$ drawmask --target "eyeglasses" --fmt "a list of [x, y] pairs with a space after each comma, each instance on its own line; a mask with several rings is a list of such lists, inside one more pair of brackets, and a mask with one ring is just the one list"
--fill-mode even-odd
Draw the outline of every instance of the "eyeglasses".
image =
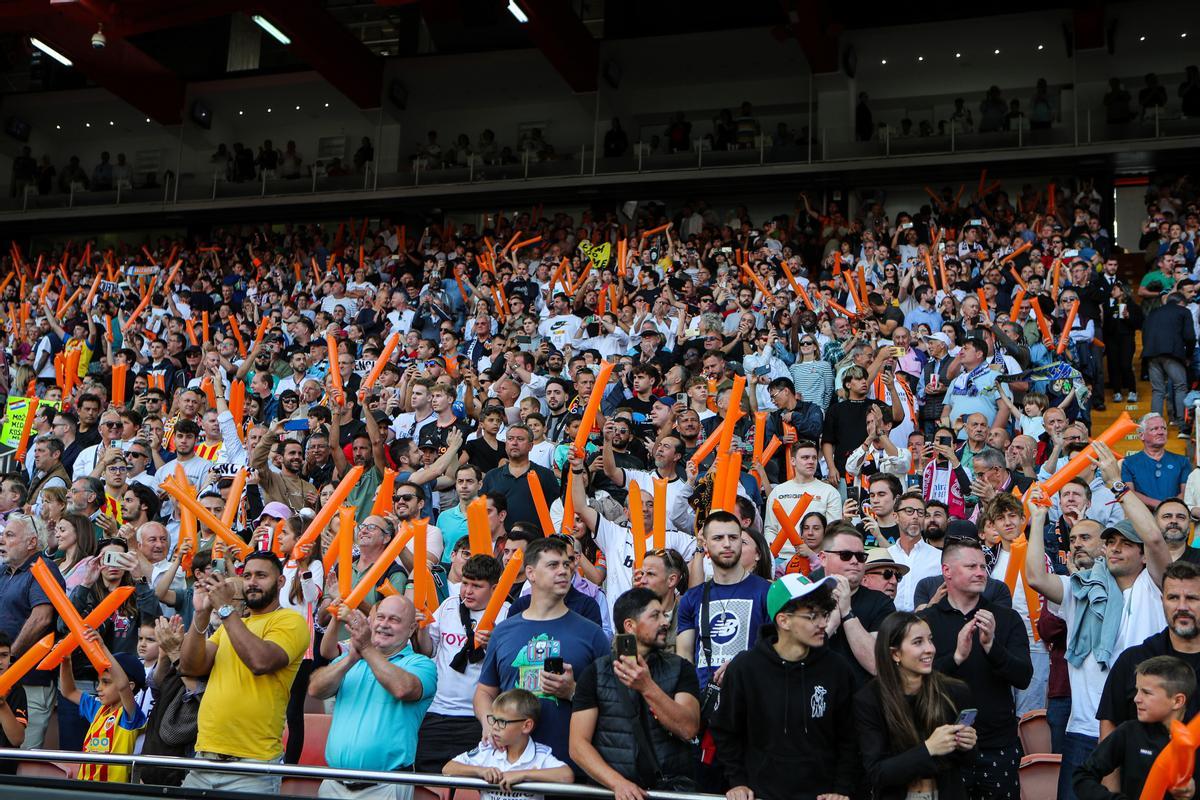
[[903, 507], [898, 509], [898, 513], [911, 513], [922, 517], [926, 516], [926, 510], [918, 507]]
[[119, 421], [102, 421], [100, 424], [103, 426], [111, 428], [118, 428], [123, 424]]
[[409, 494], [396, 494], [393, 499], [399, 501], [411, 502], [417, 500], [419, 495], [415, 494]]
[[827, 611], [801, 613], [797, 611], [787, 615], [797, 618], [802, 619], [812, 624], [827, 622], [831, 616], [831, 612]]
[[849, 562], [854, 559], [860, 563], [865, 563], [868, 554], [864, 551], [836, 550], [825, 550], [824, 552], [827, 554], [837, 555], [842, 562]]
[[126, 455], [130, 457], [145, 458], [149, 458], [148, 454], [137, 451], [130, 450], [126, 452]]
[[490, 727], [494, 727], [500, 730], [504, 730], [509, 724], [519, 723], [527, 720], [529, 718], [521, 718], [507, 719], [496, 716], [492, 714], [489, 714], [485, 717]]
[[881, 576], [885, 581], [890, 581], [894, 579], [899, 579], [900, 575], [899, 570], [889, 569], [876, 570], [869, 573], [869, 574]]
[[106, 471], [119, 474], [129, 472], [129, 466], [117, 465], [109, 465]]
[[375, 530], [380, 533], [384, 533], [386, 532], [384, 528], [373, 523], [365, 522], [358, 526], [359, 531]]
[[802, 341], [800, 344], [801, 347], [815, 347], [816, 343], [812, 341]]

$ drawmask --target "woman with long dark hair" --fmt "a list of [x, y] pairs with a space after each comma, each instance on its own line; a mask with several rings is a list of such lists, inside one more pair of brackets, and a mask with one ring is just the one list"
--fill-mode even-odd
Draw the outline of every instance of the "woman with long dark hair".
[[976, 746], [976, 732], [972, 726], [957, 723], [960, 714], [973, 704], [967, 685], [933, 670], [936, 650], [928, 624], [914, 613], [896, 612], [885, 618], [877, 634], [875, 649], [877, 676], [855, 696], [855, 716], [866, 774], [876, 800], [964, 800], [967, 796], [962, 770], [969, 760], [968, 752]]

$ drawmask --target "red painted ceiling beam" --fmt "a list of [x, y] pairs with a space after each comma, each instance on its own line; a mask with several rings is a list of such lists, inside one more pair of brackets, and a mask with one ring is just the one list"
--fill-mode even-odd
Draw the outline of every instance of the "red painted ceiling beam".
[[380, 108], [383, 86], [383, 62], [315, 0], [254, 0], [246, 10], [247, 14], [260, 13], [291, 38], [293, 51], [361, 109]]
[[173, 125], [181, 123], [185, 97], [185, 84], [172, 72], [121, 37], [108, 35], [107, 47], [94, 50], [90, 41], [97, 28], [97, 21], [89, 11], [75, 4], [57, 4], [53, 6], [33, 2], [23, 4], [30, 11], [20, 29], [40, 39], [73, 61], [75, 67], [92, 81], [117, 96], [160, 124]]
[[596, 90], [599, 65], [599, 47], [587, 28], [571, 9], [571, 4], [558, 0], [518, 0], [518, 4], [525, 10], [529, 20], [526, 26], [529, 36], [572, 89], [578, 93], [592, 92]]

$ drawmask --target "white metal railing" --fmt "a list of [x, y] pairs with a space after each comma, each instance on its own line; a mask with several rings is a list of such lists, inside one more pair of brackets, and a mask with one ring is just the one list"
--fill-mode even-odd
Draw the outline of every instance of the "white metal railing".
[[[215, 772], [356, 782], [387, 783], [505, 791], [480, 779], [408, 772], [363, 771], [248, 761], [210, 761], [205, 759], [147, 755], [96, 754], [50, 750], [28, 750], [0, 748], [0, 759], [19, 761], [114, 764], [132, 767], [139, 765], [188, 770], [203, 770]], [[614, 793], [604, 788], [578, 784], [530, 782], [516, 785], [514, 790], [567, 797], [612, 799]], [[724, 800], [722, 795], [651, 790], [646, 793], [651, 800]]]

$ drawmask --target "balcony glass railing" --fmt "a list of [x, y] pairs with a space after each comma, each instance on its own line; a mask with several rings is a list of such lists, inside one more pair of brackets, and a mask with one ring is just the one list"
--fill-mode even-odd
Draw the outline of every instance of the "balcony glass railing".
[[696, 140], [688, 152], [655, 153], [644, 143], [634, 143], [624, 157], [600, 157], [588, 144], [548, 162], [526, 155], [511, 163], [485, 163], [475, 158], [465, 166], [429, 168], [416, 161], [403, 171], [377, 172], [370, 163], [364, 172], [336, 176], [313, 174], [291, 180], [262, 175], [254, 181], [230, 182], [222, 176], [185, 173], [178, 178], [167, 172], [159, 186], [126, 186], [110, 191], [91, 191], [75, 186], [71, 191], [40, 194], [32, 186], [12, 197], [0, 199], [0, 213], [16, 214], [37, 210], [115, 206], [151, 208], [178, 204], [338, 193], [370, 193], [417, 187], [512, 183], [532, 180], [641, 173], [667, 173], [756, 166], [888, 160], [919, 156], [991, 151], [1009, 152], [1050, 148], [1070, 149], [1084, 146], [1200, 138], [1200, 118], [1153, 115], [1122, 124], [1107, 124], [1102, 116], [1085, 111], [1048, 129], [1032, 131], [1024, 127], [1008, 131], [960, 133], [948, 126], [945, 133], [926, 136], [903, 136], [885, 125], [868, 141], [855, 141], [853, 127], [820, 127], [808, 138], [777, 147], [768, 135], [757, 137], [753, 147], [717, 151], [706, 148], [704, 140]]

